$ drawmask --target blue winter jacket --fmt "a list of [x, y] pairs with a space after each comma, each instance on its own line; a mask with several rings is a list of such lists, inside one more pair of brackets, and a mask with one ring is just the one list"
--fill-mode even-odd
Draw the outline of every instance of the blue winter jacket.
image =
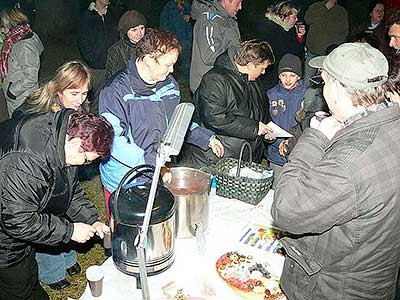
[[[165, 81], [161, 82], [150, 88], [140, 77], [137, 70], [136, 57], [133, 56], [128, 63], [127, 68], [118, 74], [101, 90], [99, 101], [99, 111], [113, 126], [115, 134], [110, 160], [100, 164], [101, 181], [108, 191], [113, 192], [117, 187], [121, 179], [131, 168], [141, 164], [148, 164], [155, 165], [157, 141], [164, 135], [175, 108], [180, 102], [180, 92], [178, 84], [171, 74]], [[199, 127], [196, 123], [192, 123], [186, 138], [187, 142], [198, 146], [206, 150], [213, 132], [204, 128]]]
[[[300, 107], [303, 100], [306, 89], [306, 87], [302, 80], [299, 80], [297, 86], [292, 90], [285, 89], [280, 82], [274, 87], [268, 90], [267, 93], [269, 100], [269, 108], [272, 121], [283, 129], [288, 130], [296, 125], [295, 114]], [[279, 154], [279, 146], [283, 139], [277, 139], [268, 148], [268, 157], [269, 161], [281, 166], [287, 162], [287, 159]]]
[[193, 37], [193, 27], [191, 22], [185, 22], [183, 19], [183, 15], [191, 15], [191, 7], [188, 1], [185, 2], [184, 9], [182, 13], [178, 10], [176, 2], [172, 0], [172, 1], [167, 2], [161, 11], [160, 18], [160, 28], [167, 30], [174, 34], [178, 39], [181, 44], [183, 49], [190, 51], [191, 49]]

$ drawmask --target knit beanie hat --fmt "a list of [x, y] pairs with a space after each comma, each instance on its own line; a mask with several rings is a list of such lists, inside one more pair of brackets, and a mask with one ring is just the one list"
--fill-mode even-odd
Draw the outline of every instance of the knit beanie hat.
[[144, 16], [139, 12], [135, 10], [129, 10], [122, 15], [119, 20], [118, 26], [118, 30], [122, 33], [126, 34], [129, 30], [131, 28], [133, 28], [139, 25], [146, 25], [146, 20]]
[[284, 72], [292, 72], [296, 74], [300, 77], [302, 77], [302, 68], [300, 59], [298, 56], [287, 53], [281, 59], [279, 63], [278, 70], [279, 75]]

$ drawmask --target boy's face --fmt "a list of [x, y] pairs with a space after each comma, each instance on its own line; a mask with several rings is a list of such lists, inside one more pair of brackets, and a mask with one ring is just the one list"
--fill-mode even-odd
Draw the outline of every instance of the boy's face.
[[301, 78], [298, 75], [293, 72], [282, 72], [279, 76], [279, 78], [284, 88], [290, 90], [294, 89], [297, 85], [297, 81]]

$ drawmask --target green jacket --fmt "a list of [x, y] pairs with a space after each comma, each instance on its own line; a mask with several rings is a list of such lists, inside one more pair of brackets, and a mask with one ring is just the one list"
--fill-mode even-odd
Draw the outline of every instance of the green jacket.
[[348, 14], [345, 8], [339, 5], [336, 5], [328, 10], [325, 5], [325, 1], [320, 1], [310, 6], [305, 14], [305, 22], [309, 27], [306, 42], [307, 50], [315, 54], [322, 55], [326, 55], [326, 50], [329, 46], [334, 44], [339, 45], [345, 41], [349, 32], [348, 19]]

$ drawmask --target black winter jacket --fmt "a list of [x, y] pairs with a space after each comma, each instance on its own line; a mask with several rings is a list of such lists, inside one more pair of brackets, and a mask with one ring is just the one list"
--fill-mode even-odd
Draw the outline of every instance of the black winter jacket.
[[264, 89], [267, 90], [275, 86], [279, 82], [278, 73], [278, 65], [283, 55], [289, 53], [298, 56], [303, 62], [305, 53], [304, 48], [304, 44], [297, 40], [295, 26], [288, 31], [286, 31], [281, 26], [270, 20], [264, 17], [258, 21], [254, 37], [266, 41], [271, 45], [275, 58], [275, 63], [271, 66], [269, 66], [265, 74], [260, 77]]
[[[239, 72], [233, 62], [233, 56], [236, 49], [230, 48], [218, 58], [213, 69], [206, 73], [201, 82], [199, 87], [194, 96], [197, 112], [203, 126], [213, 131], [224, 145], [225, 151], [225, 157], [239, 158], [240, 150], [244, 141], [249, 142], [252, 148], [253, 161], [259, 163], [262, 159], [265, 149], [264, 138], [257, 135], [260, 121], [266, 124], [270, 120], [267, 96], [259, 87], [257, 81], [248, 81], [248, 74], [243, 74]], [[193, 158], [197, 163], [194, 165], [208, 165], [214, 163], [217, 158], [211, 151], [205, 152], [198, 148], [193, 148]], [[248, 160], [249, 156], [246, 150], [244, 155], [244, 159]]]
[[98, 220], [98, 215], [95, 207], [88, 199], [77, 178], [76, 167], [67, 166], [65, 162], [65, 142], [68, 119], [73, 110], [63, 110], [56, 113], [44, 113], [22, 117], [16, 116], [0, 125], [0, 131], [2, 135], [0, 142], [0, 267], [8, 267], [17, 263], [30, 253], [35, 243], [51, 245], [56, 245], [62, 242], [66, 243], [70, 241], [73, 231], [73, 222], [83, 222], [91, 225]]
[[121, 12], [119, 8], [113, 6], [109, 6], [106, 14], [101, 16], [96, 10], [85, 10], [81, 17], [78, 40], [78, 46], [83, 59], [88, 66], [94, 69], [105, 69], [108, 49], [115, 43], [118, 41], [119, 35], [117, 28], [117, 25]]
[[136, 48], [136, 44], [132, 44], [126, 34], [120, 33], [120, 40], [111, 46], [108, 50], [106, 65], [105, 81], [107, 81], [116, 73], [121, 69], [125, 69], [130, 58], [135, 52]]

